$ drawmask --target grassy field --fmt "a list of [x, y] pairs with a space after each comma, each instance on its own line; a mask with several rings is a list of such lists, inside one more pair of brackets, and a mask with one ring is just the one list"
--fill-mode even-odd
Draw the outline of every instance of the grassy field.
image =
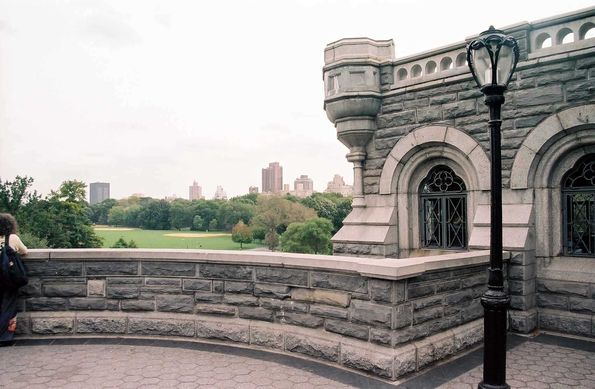
[[[110, 248], [121, 237], [127, 242], [134, 240], [139, 248], [161, 248], [184, 249], [202, 249], [225, 250], [240, 250], [240, 244], [236, 243], [231, 240], [231, 234], [222, 232], [208, 232], [149, 230], [102, 227], [95, 227], [96, 234], [103, 239], [103, 248]], [[259, 247], [262, 245], [253, 243], [243, 245], [244, 249]]]

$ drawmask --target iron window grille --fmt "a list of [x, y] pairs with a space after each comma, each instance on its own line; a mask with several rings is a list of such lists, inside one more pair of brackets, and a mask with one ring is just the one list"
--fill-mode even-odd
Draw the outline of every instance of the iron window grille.
[[440, 165], [431, 169], [421, 185], [420, 190], [420, 199], [421, 207], [420, 211], [422, 247], [427, 248], [454, 249], [461, 249], [467, 247], [466, 216], [466, 187], [464, 181], [446, 166]]
[[578, 161], [575, 165], [565, 176], [562, 181], [562, 186], [563, 238], [564, 254], [572, 256], [595, 256], [595, 154], [591, 154]]

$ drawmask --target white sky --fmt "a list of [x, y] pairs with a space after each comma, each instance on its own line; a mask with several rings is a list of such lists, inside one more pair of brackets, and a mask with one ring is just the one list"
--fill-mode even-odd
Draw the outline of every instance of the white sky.
[[301, 173], [313, 177], [315, 189], [322, 191], [335, 173], [343, 175], [348, 183], [352, 183], [352, 166], [344, 158], [348, 150], [336, 139], [335, 129], [324, 113], [322, 70], [324, 45], [341, 38], [365, 36], [376, 39], [394, 39], [397, 58], [456, 42], [487, 29], [491, 23], [497, 28], [523, 21], [532, 21], [595, 5], [592, 0], [536, 1], [488, 1], [286, 0], [256, 1], [124, 1], [0, 0], [0, 179], [11, 180], [18, 174], [35, 178], [34, 188], [45, 194], [68, 179], [111, 182], [111, 197], [122, 198], [136, 192], [159, 198], [174, 193], [187, 199], [189, 186], [195, 178], [209, 199], [221, 184], [230, 196], [247, 193], [249, 185], [261, 186], [261, 168], [276, 160], [284, 167], [284, 183], [292, 183]]

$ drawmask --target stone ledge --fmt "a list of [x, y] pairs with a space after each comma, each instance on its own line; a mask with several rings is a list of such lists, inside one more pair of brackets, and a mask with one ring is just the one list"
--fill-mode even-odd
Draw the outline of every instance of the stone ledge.
[[479, 342], [483, 335], [483, 320], [479, 319], [450, 330], [445, 331], [419, 341], [400, 346], [393, 349], [348, 338], [321, 330], [315, 330], [280, 324], [264, 323], [241, 319], [213, 318], [187, 314], [173, 314], [102, 312], [35, 312], [19, 314], [20, 329], [17, 339], [47, 337], [113, 336], [124, 337], [154, 336], [213, 342], [231, 342], [248, 347], [264, 348], [276, 352], [297, 354], [335, 364], [385, 379], [394, 380], [454, 354]]
[[273, 252], [240, 252], [217, 250], [191, 250], [155, 249], [149, 250], [119, 249], [36, 249], [30, 251], [25, 259], [29, 262], [44, 260], [49, 261], [73, 262], [90, 261], [94, 262], [105, 261], [115, 262], [138, 261], [158, 261], [171, 262], [235, 264], [257, 266], [274, 266], [288, 268], [303, 268], [313, 270], [332, 270], [338, 272], [355, 273], [365, 276], [384, 279], [397, 280], [414, 277], [432, 270], [447, 269], [465, 266], [484, 264], [489, 262], [489, 251], [485, 250], [430, 256], [399, 259], [375, 259], [352, 257], [285, 253]]

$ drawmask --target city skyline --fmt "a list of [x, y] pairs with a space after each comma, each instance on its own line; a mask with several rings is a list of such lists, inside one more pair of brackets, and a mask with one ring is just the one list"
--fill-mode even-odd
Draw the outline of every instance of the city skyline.
[[[291, 179], [307, 172], [321, 193], [332, 174], [341, 174], [349, 184], [352, 180], [352, 165], [344, 159], [348, 149], [336, 141], [336, 131], [321, 106], [324, 93], [321, 75], [324, 45], [345, 37], [367, 36], [374, 39], [394, 39], [397, 59], [456, 42], [484, 30], [491, 24], [499, 28], [524, 20], [533, 20], [590, 6], [592, 1], [574, 0], [539, 5], [506, 1], [489, 13], [467, 14], [477, 9], [474, 1], [461, 2], [456, 14], [448, 2], [423, 3], [410, 1], [367, 1], [231, 2], [235, 12], [229, 13], [230, 2], [202, 4], [150, 1], [40, 2], [24, 0], [0, 3], [0, 75], [3, 81], [0, 85], [0, 180], [11, 181], [17, 175], [35, 178], [33, 187], [45, 196], [66, 180], [110, 181], [112, 198], [124, 198], [137, 191], [158, 199], [174, 193], [185, 197], [190, 182], [199, 175], [204, 193], [212, 194], [218, 184], [225, 187], [229, 197], [245, 194], [248, 187], [260, 184], [259, 172], [264, 161], [282, 160], [285, 176]], [[308, 18], [310, 27], [304, 31], [301, 22]], [[424, 26], [415, 16], [424, 13]]]

